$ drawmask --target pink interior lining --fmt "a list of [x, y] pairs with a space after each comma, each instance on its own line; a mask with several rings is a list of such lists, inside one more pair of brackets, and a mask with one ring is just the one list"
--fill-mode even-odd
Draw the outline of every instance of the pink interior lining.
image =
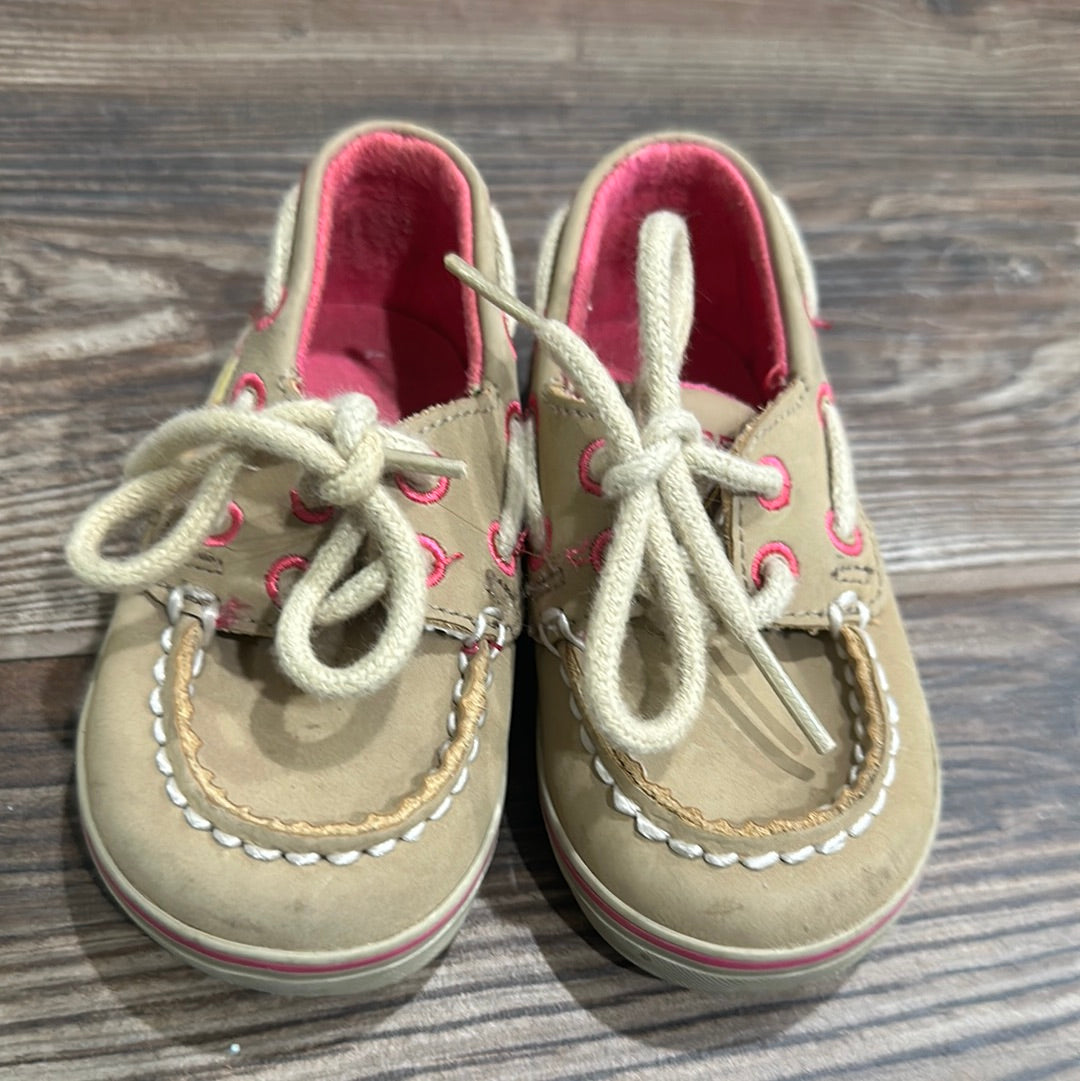
[[764, 223], [755, 197], [739, 168], [719, 152], [700, 143], [651, 143], [619, 162], [597, 188], [587, 220], [569, 305], [568, 324], [585, 338], [619, 381], [634, 380], [639, 362], [635, 270], [639, 227], [648, 214], [666, 209], [685, 217], [690, 231], [695, 277], [695, 320], [682, 377], [689, 383], [724, 392], [757, 407], [773, 397], [787, 377], [786, 342]]
[[359, 136], [343, 147], [327, 165], [322, 179], [312, 280], [298, 348], [297, 369], [306, 395], [325, 398], [354, 390], [372, 396], [384, 420], [393, 421], [434, 404], [458, 398], [481, 382], [483, 359], [476, 297], [446, 271], [441, 260], [447, 251], [459, 252], [468, 262], [473, 258], [472, 201], [468, 180], [445, 151], [421, 138], [394, 132], [381, 131]]

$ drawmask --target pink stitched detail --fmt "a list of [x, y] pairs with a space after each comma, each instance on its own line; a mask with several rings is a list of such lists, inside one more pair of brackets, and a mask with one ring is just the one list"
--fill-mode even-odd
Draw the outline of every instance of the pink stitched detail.
[[839, 537], [835, 530], [835, 512], [830, 508], [827, 512], [825, 518], [825, 528], [831, 542], [835, 548], [843, 554], [849, 556], [857, 556], [863, 551], [863, 538], [860, 530], [856, 526], [852, 540], [846, 541]]
[[257, 331], [263, 331], [273, 324], [279, 315], [285, 303], [287, 295], [287, 289], [283, 288], [279, 302], [272, 312], [267, 312], [263, 311], [259, 316], [253, 318], [254, 326]]
[[426, 585], [429, 589], [439, 584], [445, 576], [450, 563], [463, 558], [463, 553], [459, 552], [450, 554], [433, 538], [424, 534], [417, 534], [418, 543], [433, 557], [433, 567], [426, 579]]
[[244, 513], [237, 503], [230, 501], [226, 508], [229, 518], [229, 523], [223, 531], [207, 537], [204, 541], [204, 545], [211, 547], [223, 547], [229, 545], [236, 536], [244, 520]]
[[545, 536], [545, 541], [542, 551], [538, 553], [532, 552], [527, 553], [527, 564], [530, 570], [535, 572], [541, 569], [550, 555], [552, 547], [552, 525], [550, 517], [545, 516], [544, 520]]
[[799, 572], [798, 562], [791, 548], [782, 542], [775, 541], [763, 544], [756, 553], [752, 561], [750, 571], [751, 577], [758, 589], [762, 588], [764, 584], [762, 569], [763, 562], [771, 556], [778, 555], [786, 561], [793, 575], [798, 578]]
[[509, 558], [504, 560], [500, 555], [496, 546], [495, 540], [499, 533], [499, 524], [496, 520], [491, 523], [487, 533], [487, 539], [489, 551], [495, 563], [503, 573], [510, 577], [515, 577], [517, 570], [517, 558], [523, 549], [527, 535], [525, 529], [520, 533]]
[[576, 546], [570, 546], [565, 549], [565, 558], [575, 567], [582, 567], [590, 563], [598, 575], [602, 569], [607, 547], [610, 541], [612, 533], [611, 528], [605, 528], [592, 538], [587, 540]]
[[281, 603], [280, 578], [283, 573], [289, 570], [295, 569], [303, 572], [309, 567], [309, 560], [299, 555], [293, 554], [281, 557], [272, 564], [264, 579], [267, 594], [275, 605], [280, 607]]
[[759, 495], [756, 497], [760, 505], [765, 509], [771, 511], [780, 509], [790, 503], [791, 481], [789, 472], [780, 458], [767, 454], [759, 459], [759, 464], [769, 466], [781, 472], [781, 491], [777, 496], [769, 499]]
[[560, 845], [551, 826], [553, 816], [544, 808], [543, 815], [548, 825], [547, 831], [560, 867], [575, 880], [594, 905], [636, 937], [672, 955], [715, 968], [736, 971], [773, 971], [806, 969], [840, 955], [871, 938], [896, 917], [913, 892], [914, 886], [909, 889], [896, 904], [870, 926], [852, 937], [838, 944], [811, 954], [783, 957], [774, 960], [752, 961], [725, 958], [692, 950], [663, 938], [635, 924], [613, 908], [601, 898], [569, 860]]
[[265, 407], [267, 399], [267, 391], [265, 383], [260, 376], [251, 372], [246, 372], [239, 377], [234, 385], [231, 397], [234, 402], [244, 390], [250, 390], [255, 394], [257, 410]]
[[581, 486], [587, 493], [599, 496], [603, 494], [601, 486], [590, 474], [590, 465], [593, 457], [606, 443], [601, 437], [588, 444], [583, 450], [579, 459], [578, 473]]
[[237, 619], [245, 609], [249, 609], [250, 605], [235, 597], [229, 597], [221, 606], [215, 624], [215, 629], [221, 631], [229, 631]]
[[729, 447], [733, 445], [735, 439], [731, 436], [722, 434], [718, 435], [708, 430], [703, 430], [704, 441], [722, 447]]
[[231, 967], [269, 971], [292, 975], [303, 975], [351, 971], [385, 963], [395, 958], [414, 952], [454, 918], [475, 894], [490, 864], [495, 848], [493, 843], [481, 868], [459, 900], [436, 922], [417, 936], [380, 953], [353, 960], [322, 964], [306, 964], [302, 965], [256, 960], [210, 948], [194, 939], [186, 938], [167, 927], [128, 896], [121, 885], [109, 875], [94, 847], [88, 833], [84, 831], [84, 839], [98, 872], [107, 883], [112, 894], [128, 912], [134, 915], [137, 923], [145, 923], [161, 935], [196, 953]]
[[595, 537], [590, 547], [589, 554], [589, 560], [597, 575], [602, 571], [607, 548], [611, 538], [612, 532], [611, 528], [606, 528]]
[[296, 518], [307, 524], [321, 524], [330, 520], [334, 513], [334, 508], [330, 506], [315, 508], [310, 508], [304, 503], [296, 489], [291, 489], [289, 494], [292, 512]]
[[565, 551], [565, 555], [568, 561], [575, 567], [583, 567], [589, 560], [589, 543], [586, 542], [579, 546], [570, 546]]
[[414, 488], [406, 482], [402, 476], [395, 475], [394, 480], [399, 489], [407, 498], [415, 503], [423, 505], [430, 505], [439, 502], [446, 494], [449, 488], [449, 479], [445, 477], [440, 477], [432, 488], [425, 491]]
[[811, 315], [805, 294], [803, 300], [804, 311], [811, 326], [816, 330], [828, 330], [832, 329], [832, 323], [818, 315]]
[[504, 434], [508, 443], [510, 439], [510, 425], [512, 420], [516, 417], [520, 419], [524, 416], [522, 405], [518, 399], [510, 402], [507, 408], [504, 420]]
[[833, 390], [830, 384], [826, 382], [820, 385], [817, 393], [816, 404], [819, 423], [824, 426], [823, 405], [827, 402], [834, 405], [834, 395]]

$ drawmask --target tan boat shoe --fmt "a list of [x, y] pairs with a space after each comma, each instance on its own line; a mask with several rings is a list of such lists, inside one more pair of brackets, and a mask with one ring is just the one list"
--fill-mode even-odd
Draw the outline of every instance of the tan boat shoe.
[[841, 971], [860, 956], [902, 908], [928, 855], [939, 811], [939, 772], [930, 718], [872, 529], [857, 501], [848, 447], [817, 348], [813, 273], [789, 213], [742, 157], [705, 137], [674, 135], [642, 139], [617, 151], [596, 167], [555, 229], [541, 259], [541, 318], [459, 264], [454, 271], [535, 330], [539, 342], [533, 376], [545, 549], [529, 574], [530, 601], [539, 637], [539, 766], [544, 815], [560, 865], [588, 917], [613, 947], [650, 972], [691, 987], [770, 995]]
[[[418, 969], [450, 943], [492, 857], [503, 801], [515, 634], [520, 622], [518, 555], [527, 432], [520, 420], [514, 355], [505, 318], [444, 271], [443, 253], [457, 250], [512, 289], [506, 235], [475, 168], [458, 148], [429, 132], [402, 124], [369, 124], [343, 132], [326, 144], [282, 206], [261, 313], [247, 327], [205, 407], [177, 417], [149, 436], [130, 458], [124, 484], [81, 517], [68, 546], [71, 565], [86, 582], [121, 593], [79, 725], [76, 786], [87, 843], [107, 888], [139, 926], [168, 949], [203, 970], [254, 988], [304, 994], [351, 992], [378, 987]], [[152, 520], [139, 551], [122, 559], [101, 553], [107, 537], [139, 518]]]

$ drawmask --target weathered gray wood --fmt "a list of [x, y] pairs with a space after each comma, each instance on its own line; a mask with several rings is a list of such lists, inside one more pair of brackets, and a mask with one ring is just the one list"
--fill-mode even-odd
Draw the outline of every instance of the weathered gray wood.
[[1058, 582], [1080, 583], [1080, 416], [1080, 23], [1073, 5], [1049, 2], [679, 3], [516, 4], [487, 0], [450, 5], [374, 3], [60, 3], [0, 3], [0, 492], [0, 656], [38, 656], [88, 650], [100, 631], [107, 605], [71, 580], [60, 559], [61, 539], [76, 511], [116, 482], [122, 456], [135, 437], [178, 409], [197, 402], [258, 292], [262, 254], [277, 199], [324, 136], [348, 121], [375, 114], [413, 117], [447, 131], [475, 154], [508, 218], [527, 281], [543, 221], [604, 149], [644, 129], [679, 126], [721, 132], [744, 148], [791, 199], [816, 256], [828, 318], [827, 353], [857, 451], [862, 488], [902, 592], [1038, 583], [1050, 568]]
[[938, 725], [945, 775], [944, 813], [936, 852], [920, 890], [892, 935], [831, 997], [740, 1009], [664, 985], [627, 967], [589, 930], [552, 861], [536, 803], [529, 694], [522, 694], [514, 731], [508, 813], [494, 863], [464, 930], [441, 963], [424, 975], [369, 999], [297, 1001], [232, 990], [175, 961], [135, 929], [97, 887], [77, 835], [71, 786], [73, 718], [90, 663], [85, 658], [0, 663], [0, 942], [0, 1076], [7, 1081], [105, 1081], [232, 1077], [273, 1079], [406, 1078], [410, 1077], [580, 1079], [605, 1077], [792, 1079], [866, 1078], [943, 1081], [1076, 1076], [1080, 1050], [1080, 841], [1076, 828], [1080, 773], [1077, 721], [1080, 606], [1074, 597], [1048, 589], [993, 598], [948, 596], [908, 602], [909, 625]]
[[1080, 757], [1076, 657], [1080, 644], [1080, 11], [1052, 0], [771, 3], [636, 0], [521, 5], [495, 0], [441, 4], [76, 2], [0, 0], [0, 657], [44, 657], [88, 651], [110, 607], [67, 576], [58, 552], [74, 512], [116, 482], [122, 457], [138, 435], [200, 397], [258, 292], [263, 253], [277, 199], [324, 136], [351, 120], [377, 114], [419, 119], [457, 138], [478, 160], [508, 220], [527, 283], [544, 221], [605, 149], [648, 128], [693, 127], [726, 135], [757, 160], [795, 208], [816, 258], [827, 317], [826, 353], [857, 453], [861, 486], [903, 593], [942, 744], [946, 796], [940, 841], [926, 880], [899, 928], [832, 998], [737, 1010], [665, 986], [626, 967], [588, 930], [547, 852], [533, 786], [529, 692], [516, 719], [508, 816], [494, 866], [462, 936], [433, 971], [374, 999], [301, 1003], [232, 991], [181, 966], [129, 925], [94, 883], [78, 839], [71, 792], [73, 718], [90, 663], [85, 657], [0, 663], [0, 1078], [25, 1079], [536, 1077], [997, 1079], [1077, 1076], [1080, 1059]]

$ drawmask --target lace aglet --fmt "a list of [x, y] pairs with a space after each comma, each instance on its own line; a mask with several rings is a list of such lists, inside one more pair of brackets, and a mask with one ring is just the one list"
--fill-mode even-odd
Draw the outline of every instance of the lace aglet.
[[813, 724], [808, 726], [799, 725], [811, 744], [818, 753], [824, 755], [836, 749], [836, 743], [812, 713]]
[[443, 260], [445, 268], [465, 285], [514, 319], [536, 331], [544, 321], [526, 305], [510, 292], [486, 278], [476, 269], [455, 253], [446, 253]]
[[392, 462], [394, 468], [402, 472], [423, 475], [438, 475], [453, 479], [461, 479], [467, 475], [466, 463], [458, 459], [445, 458], [413, 451], [396, 449], [387, 454], [387, 460]]
[[800, 692], [787, 675], [773, 653], [763, 641], [747, 643], [758, 664], [760, 670], [777, 694], [787, 711], [816, 752], [823, 755], [835, 750], [836, 742], [830, 735]]
[[836, 743], [800, 693], [791, 685], [792, 698], [782, 697], [786, 708], [804, 735], [817, 753], [823, 755], [836, 749]]

